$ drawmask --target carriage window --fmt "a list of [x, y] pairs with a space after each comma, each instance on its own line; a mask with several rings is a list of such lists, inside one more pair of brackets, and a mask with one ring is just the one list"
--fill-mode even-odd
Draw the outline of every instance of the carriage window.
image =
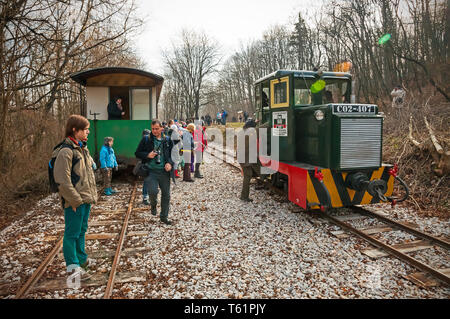
[[271, 89], [272, 95], [271, 104], [272, 108], [282, 107], [286, 107], [289, 106], [289, 77], [284, 77], [284, 78], [273, 80], [271, 82]]
[[261, 94], [260, 89], [261, 91], [261, 87], [259, 84], [255, 86], [255, 105], [257, 110], [261, 109]]
[[132, 120], [150, 120], [150, 93], [149, 89], [132, 89]]
[[295, 78], [294, 83], [294, 101], [296, 106], [307, 105], [311, 105], [312, 103], [310, 88], [310, 87], [313, 82], [311, 79]]

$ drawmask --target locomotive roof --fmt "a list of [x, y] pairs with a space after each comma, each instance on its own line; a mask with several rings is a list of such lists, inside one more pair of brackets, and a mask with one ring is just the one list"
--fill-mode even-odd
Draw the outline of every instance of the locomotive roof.
[[70, 76], [76, 82], [84, 86], [155, 86], [162, 85], [164, 78], [156, 74], [137, 69], [124, 67], [103, 67], [101, 68], [95, 68], [82, 71], [75, 73]]
[[[257, 84], [261, 82], [271, 78], [276, 78], [291, 75], [293, 74], [294, 76], [314, 79], [319, 77], [318, 71], [295, 70], [278, 70], [261, 78], [255, 81], [254, 84]], [[352, 74], [345, 72], [338, 72], [324, 71], [321, 77], [328, 78], [346, 78], [350, 79]]]

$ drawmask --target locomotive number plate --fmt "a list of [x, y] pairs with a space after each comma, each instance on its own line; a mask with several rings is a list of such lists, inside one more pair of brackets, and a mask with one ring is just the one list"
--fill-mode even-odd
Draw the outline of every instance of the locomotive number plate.
[[337, 114], [356, 113], [371, 114], [375, 114], [376, 110], [376, 106], [374, 105], [348, 104], [339, 104], [335, 105], [332, 105], [332, 110], [333, 114]]

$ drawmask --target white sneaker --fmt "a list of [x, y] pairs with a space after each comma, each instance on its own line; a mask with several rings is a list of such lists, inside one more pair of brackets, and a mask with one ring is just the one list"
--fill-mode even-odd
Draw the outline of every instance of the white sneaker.
[[80, 266], [81, 280], [83, 282], [90, 280], [92, 277], [92, 275], [82, 268]]
[[67, 279], [67, 282], [75, 282], [79, 280], [79, 281], [84, 282], [88, 280], [93, 276], [84, 270], [84, 269], [77, 265], [76, 267], [68, 267], [68, 273], [70, 273], [70, 274]]

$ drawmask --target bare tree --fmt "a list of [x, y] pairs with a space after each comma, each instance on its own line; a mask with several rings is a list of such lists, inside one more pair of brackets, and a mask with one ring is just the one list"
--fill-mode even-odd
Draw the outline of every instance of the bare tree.
[[220, 57], [218, 51], [218, 45], [205, 34], [200, 34], [190, 31], [184, 30], [181, 35], [181, 43], [173, 46], [171, 52], [164, 52], [164, 59], [169, 73], [172, 79], [176, 81], [183, 89], [183, 98], [185, 105], [186, 117], [198, 116], [199, 109], [201, 105], [201, 94], [204, 83], [211, 75], [215, 73], [220, 61]]
[[[58, 130], [62, 125], [67, 114], [79, 112], [80, 90], [70, 79], [70, 74], [88, 68], [109, 65], [137, 65], [140, 61], [132, 51], [128, 38], [140, 29], [143, 21], [137, 17], [135, 1], [105, 0], [66, 1], [50, 0], [9, 0], [0, 2], [0, 80], [0, 151], [1, 173], [8, 174], [8, 178], [0, 178], [3, 184], [14, 175], [11, 171], [12, 164], [20, 159], [25, 145], [28, 152], [46, 152], [55, 139], [60, 137]], [[56, 116], [56, 122], [52, 121], [52, 116]], [[24, 168], [18, 175], [24, 175]], [[51, 137], [43, 140], [43, 136]]]

